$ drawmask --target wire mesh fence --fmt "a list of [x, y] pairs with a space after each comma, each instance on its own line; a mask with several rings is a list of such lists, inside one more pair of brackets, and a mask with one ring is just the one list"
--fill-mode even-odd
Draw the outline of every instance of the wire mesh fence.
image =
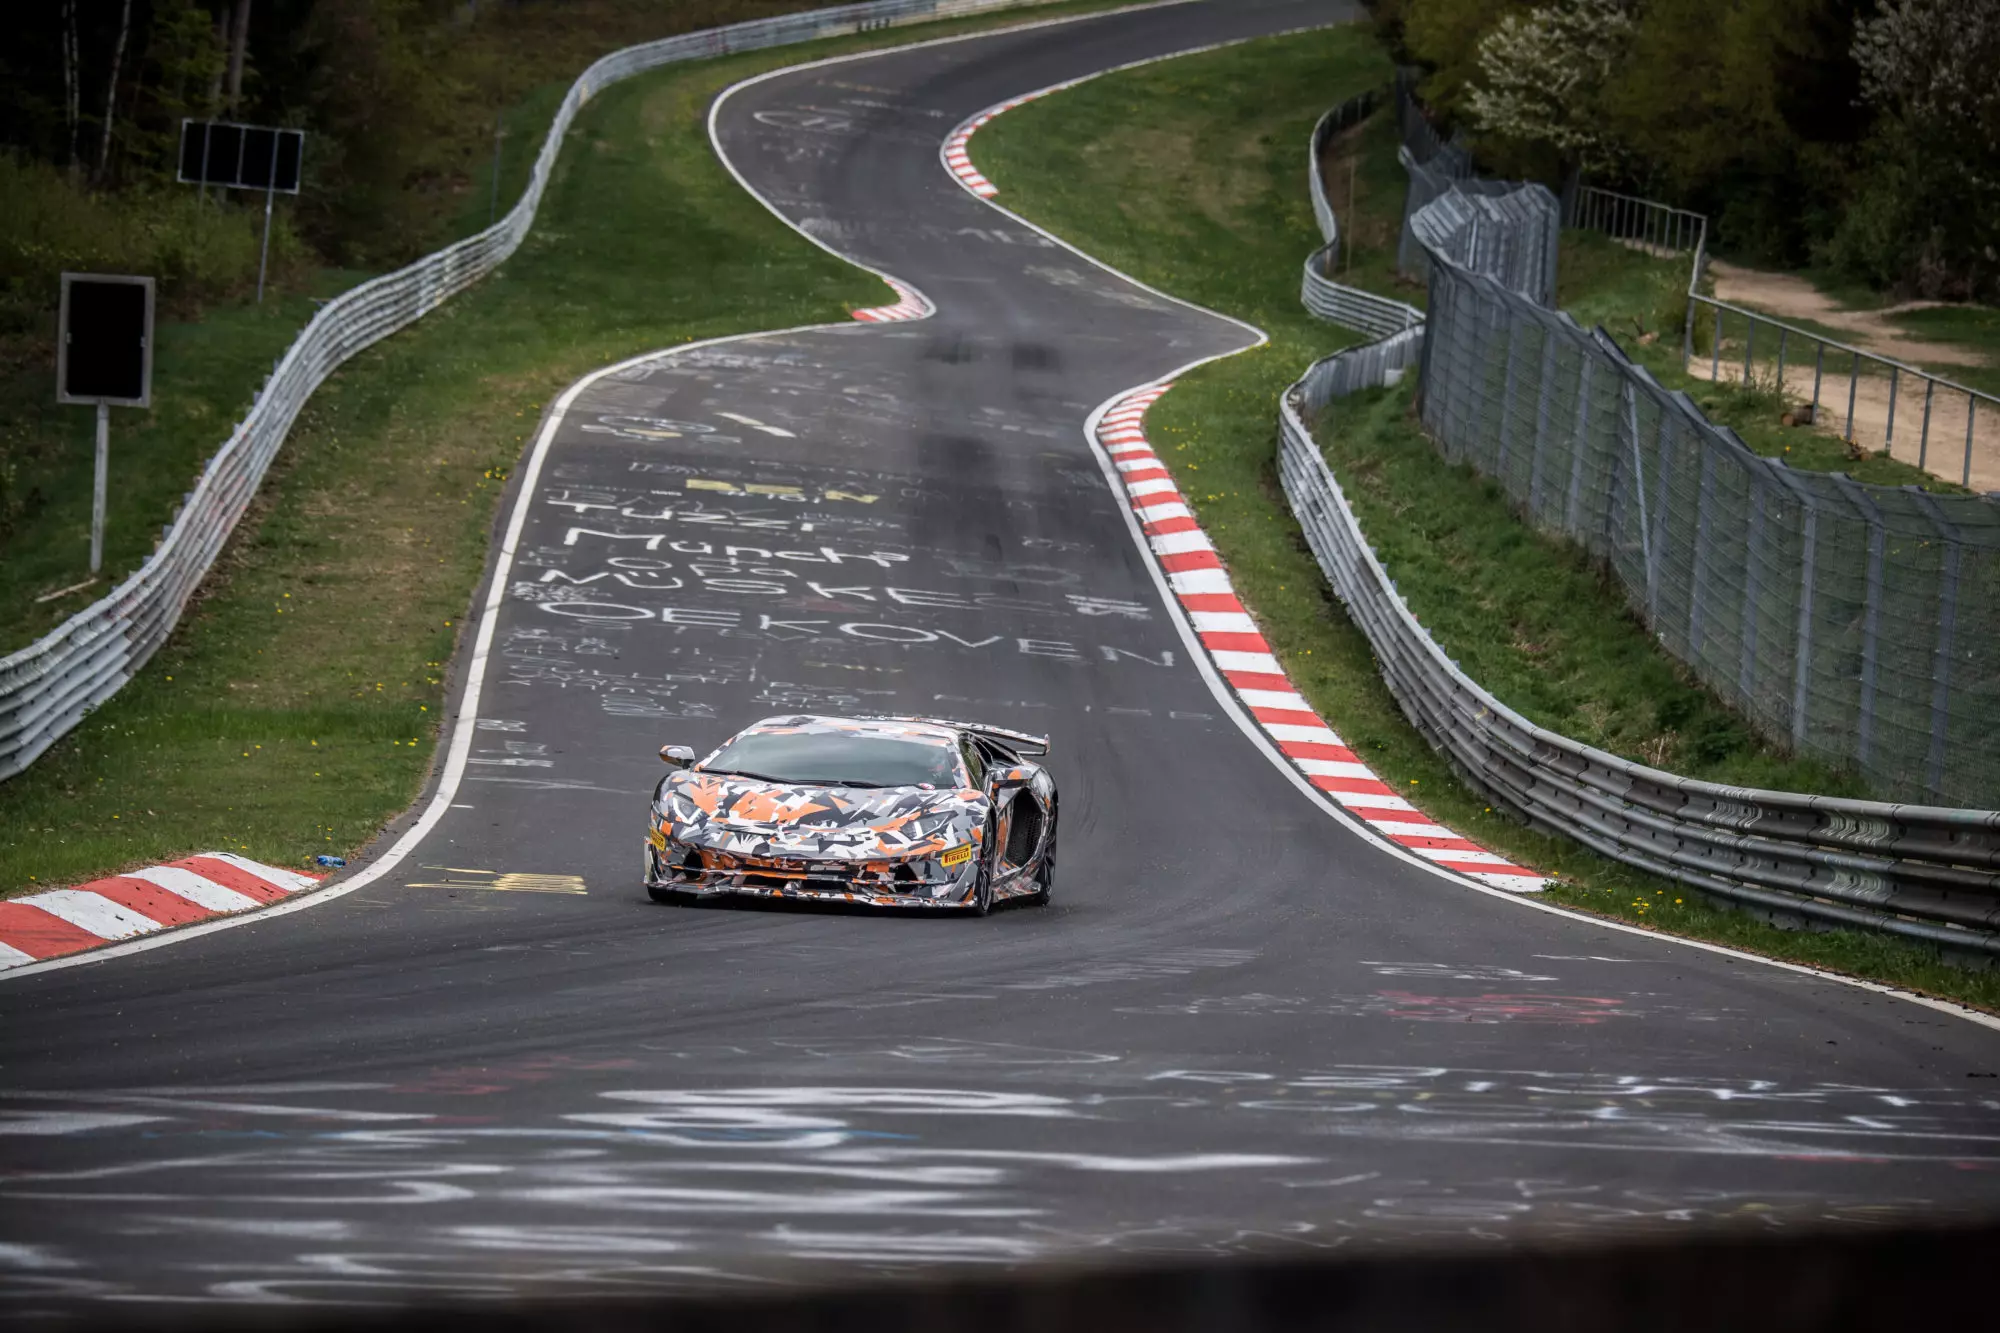
[[1445, 455], [1499, 481], [1533, 524], [1577, 541], [1609, 564], [1658, 641], [1763, 730], [1801, 752], [1859, 772], [1880, 792], [1948, 804], [1993, 805], [2000, 794], [2000, 507], [1988, 498], [1863, 485], [1841, 475], [1800, 471], [1754, 454], [1726, 428], [1714, 426], [1684, 394], [1666, 391], [1610, 339], [1434, 253], [1421, 416]]
[[[1614, 341], [1527, 296], [1519, 256], [1545, 254], [1548, 202], [1535, 197], [1526, 216], [1529, 238], [1510, 247], [1476, 245], [1456, 235], [1476, 207], [1463, 179], [1442, 178], [1405, 235], [1445, 237], [1449, 250], [1426, 255], [1433, 301], [1428, 322], [1315, 362], [1279, 403], [1279, 473], [1291, 507], [1327, 579], [1371, 644], [1386, 683], [1413, 724], [1479, 792], [1531, 822], [1618, 860], [1778, 918], [1883, 930], [1990, 960], [2000, 956], [2000, 812], [1726, 787], [1655, 770], [1537, 727], [1472, 682], [1414, 619], [1371, 548], [1311, 433], [1310, 421], [1334, 400], [1422, 369], [1424, 421], [1447, 455], [1499, 479], [1534, 522], [1580, 541], [1607, 562], [1660, 640], [1775, 736], [1861, 769], [1886, 790], [1972, 805], [1997, 805], [1993, 756], [2000, 719], [1993, 627], [2000, 534], [1990, 502], [1855, 484], [1849, 478], [1798, 472], [1760, 457], [1627, 359]], [[1567, 196], [1559, 214], [1652, 249], [1705, 248], [1705, 219], [1603, 192]], [[1406, 159], [1443, 147], [1427, 121], [1409, 114], [1407, 80], [1398, 86]], [[1969, 619], [1981, 642], [1965, 643]]]
[[[1626, 357], [1613, 338], [1553, 310], [1559, 225], [1564, 219], [1660, 254], [1694, 249], [1697, 275], [1707, 249], [1703, 216], [1595, 187], [1575, 186], [1559, 204], [1544, 187], [1477, 180], [1462, 147], [1441, 137], [1416, 104], [1407, 71], [1394, 88], [1403, 163], [1411, 171], [1402, 241], [1415, 246], [1430, 282], [1429, 317], [1406, 337], [1367, 350], [1382, 364], [1313, 370], [1301, 384], [1318, 392], [1315, 379], [1396, 371], [1421, 348], [1421, 418], [1445, 456], [1497, 480], [1534, 525], [1578, 542], [1606, 563], [1660, 643], [1776, 742], [1861, 776], [1894, 799], [1983, 807], [2000, 806], [2000, 506], [1991, 498], [1860, 484], [1843, 475], [1800, 471], [1761, 457]], [[1826, 374], [1828, 340], [1725, 306], [1742, 320], [1739, 343], [1726, 320], [1687, 337], [1716, 376], [1784, 388], [1811, 372], [1801, 404], [1813, 408], [1844, 389], [1857, 405], [1867, 399], [1865, 356]], [[1971, 397], [1954, 417], [1944, 403], [1946, 383], [1885, 363], [1883, 431], [1922, 458], [1945, 430], [1974, 430], [1984, 407]], [[1813, 347], [1811, 367], [1796, 359], [1799, 346]]]
[[246, 415], [218, 451], [152, 556], [116, 589], [28, 647], [0, 660], [0, 780], [18, 774], [94, 708], [113, 695], [168, 637], [190, 596], [237, 524], [299, 411], [315, 389], [346, 360], [381, 338], [412, 323], [498, 267], [527, 237], [570, 124], [593, 95], [614, 82], [670, 63], [776, 46], [918, 20], [1032, 5], [1045, 0], [875, 0], [707, 29], [622, 49], [595, 62], [572, 85], [553, 119], [521, 199], [499, 222], [480, 233], [351, 290], [323, 306], [275, 367]]

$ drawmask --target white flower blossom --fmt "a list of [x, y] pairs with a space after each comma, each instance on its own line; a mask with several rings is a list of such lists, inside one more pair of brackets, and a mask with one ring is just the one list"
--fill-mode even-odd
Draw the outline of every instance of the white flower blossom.
[[1506, 18], [1481, 41], [1477, 55], [1483, 82], [1471, 90], [1467, 105], [1474, 124], [1488, 133], [1549, 145], [1587, 171], [1614, 172], [1622, 154], [1597, 122], [1596, 99], [1634, 32], [1633, 0], [1561, 0]]

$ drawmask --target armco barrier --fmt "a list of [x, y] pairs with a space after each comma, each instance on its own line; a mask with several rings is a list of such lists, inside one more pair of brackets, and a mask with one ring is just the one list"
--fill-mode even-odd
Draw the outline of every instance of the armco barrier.
[[669, 63], [784, 45], [899, 23], [1033, 5], [1047, 0], [877, 0], [707, 29], [622, 49], [595, 62], [573, 83], [552, 122], [522, 197], [501, 222], [400, 270], [374, 279], [327, 303], [296, 339], [255, 398], [249, 413], [218, 451], [153, 555], [120, 586], [37, 642], [0, 661], [0, 780], [18, 774], [90, 711], [117, 691], [163, 642], [241, 516], [299, 411], [315, 389], [349, 357], [416, 320], [499, 266], [527, 236], [570, 124], [591, 96], [610, 84]]
[[1647, 768], [1535, 726], [1482, 689], [1451, 661], [1412, 615], [1369, 546], [1303, 418], [1339, 396], [1384, 381], [1384, 372], [1407, 365], [1422, 333], [1417, 330], [1317, 362], [1280, 402], [1279, 472], [1290, 504], [1325, 575], [1370, 642], [1389, 688], [1418, 730], [1482, 794], [1542, 829], [1568, 836], [1611, 858], [1767, 912], [1925, 939], [1955, 950], [2000, 956], [2000, 812], [1890, 804], [1721, 786]]
[[1330, 203], [1319, 167], [1324, 148], [1332, 136], [1368, 117], [1378, 105], [1379, 95], [1371, 90], [1328, 111], [1315, 126], [1309, 145], [1308, 182], [1315, 215], [1324, 243], [1305, 261], [1300, 300], [1315, 317], [1379, 337], [1398, 332], [1422, 323], [1423, 312], [1408, 304], [1341, 284], [1332, 277], [1340, 254], [1340, 236], [1337, 217]]

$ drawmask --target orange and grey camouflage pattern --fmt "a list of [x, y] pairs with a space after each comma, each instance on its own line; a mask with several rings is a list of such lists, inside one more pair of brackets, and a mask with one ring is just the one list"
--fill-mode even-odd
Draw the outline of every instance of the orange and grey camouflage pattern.
[[[847, 901], [883, 906], [960, 908], [971, 905], [986, 880], [989, 898], [1045, 895], [1054, 860], [1055, 788], [1048, 771], [1019, 752], [1046, 753], [1048, 741], [1021, 732], [927, 719], [787, 716], [753, 723], [693, 766], [667, 775], [655, 795], [645, 860], [648, 889], [690, 896], [725, 893]], [[884, 787], [784, 782], [703, 769], [743, 736], [847, 733], [936, 747], [945, 753], [955, 786], [920, 784]], [[977, 779], [959, 756], [968, 745], [985, 758], [985, 781]]]

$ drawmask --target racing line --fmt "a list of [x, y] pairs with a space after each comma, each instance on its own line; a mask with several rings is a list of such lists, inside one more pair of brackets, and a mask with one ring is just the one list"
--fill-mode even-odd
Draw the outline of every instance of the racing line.
[[[522, 468], [442, 785], [398, 847], [344, 884], [171, 947], [0, 979], [0, 1317], [119, 1300], [322, 1301], [633, 1292], [920, 1273], [941, 1265], [1262, 1252], [1434, 1239], [1467, 1243], [1740, 1221], [1766, 1229], [1990, 1210], [2000, 1195], [1995, 1032], [1897, 997], [1521, 905], [1363, 834], [1256, 742], [1206, 676], [1084, 428], [1106, 403], [1256, 336], [1099, 268], [963, 189], [938, 158], [944, 136], [986, 107], [1111, 65], [1357, 15], [1339, 0], [1231, 0], [1122, 12], [794, 68], [726, 93], [711, 122], [718, 149], [748, 187], [816, 240], [901, 284], [883, 319], [725, 340], [639, 359], [575, 385]], [[705, 749], [753, 718], [793, 710], [955, 715], [1052, 735], [1064, 822], [1054, 903], [981, 919], [649, 903], [638, 881], [644, 807], [668, 741]]]

